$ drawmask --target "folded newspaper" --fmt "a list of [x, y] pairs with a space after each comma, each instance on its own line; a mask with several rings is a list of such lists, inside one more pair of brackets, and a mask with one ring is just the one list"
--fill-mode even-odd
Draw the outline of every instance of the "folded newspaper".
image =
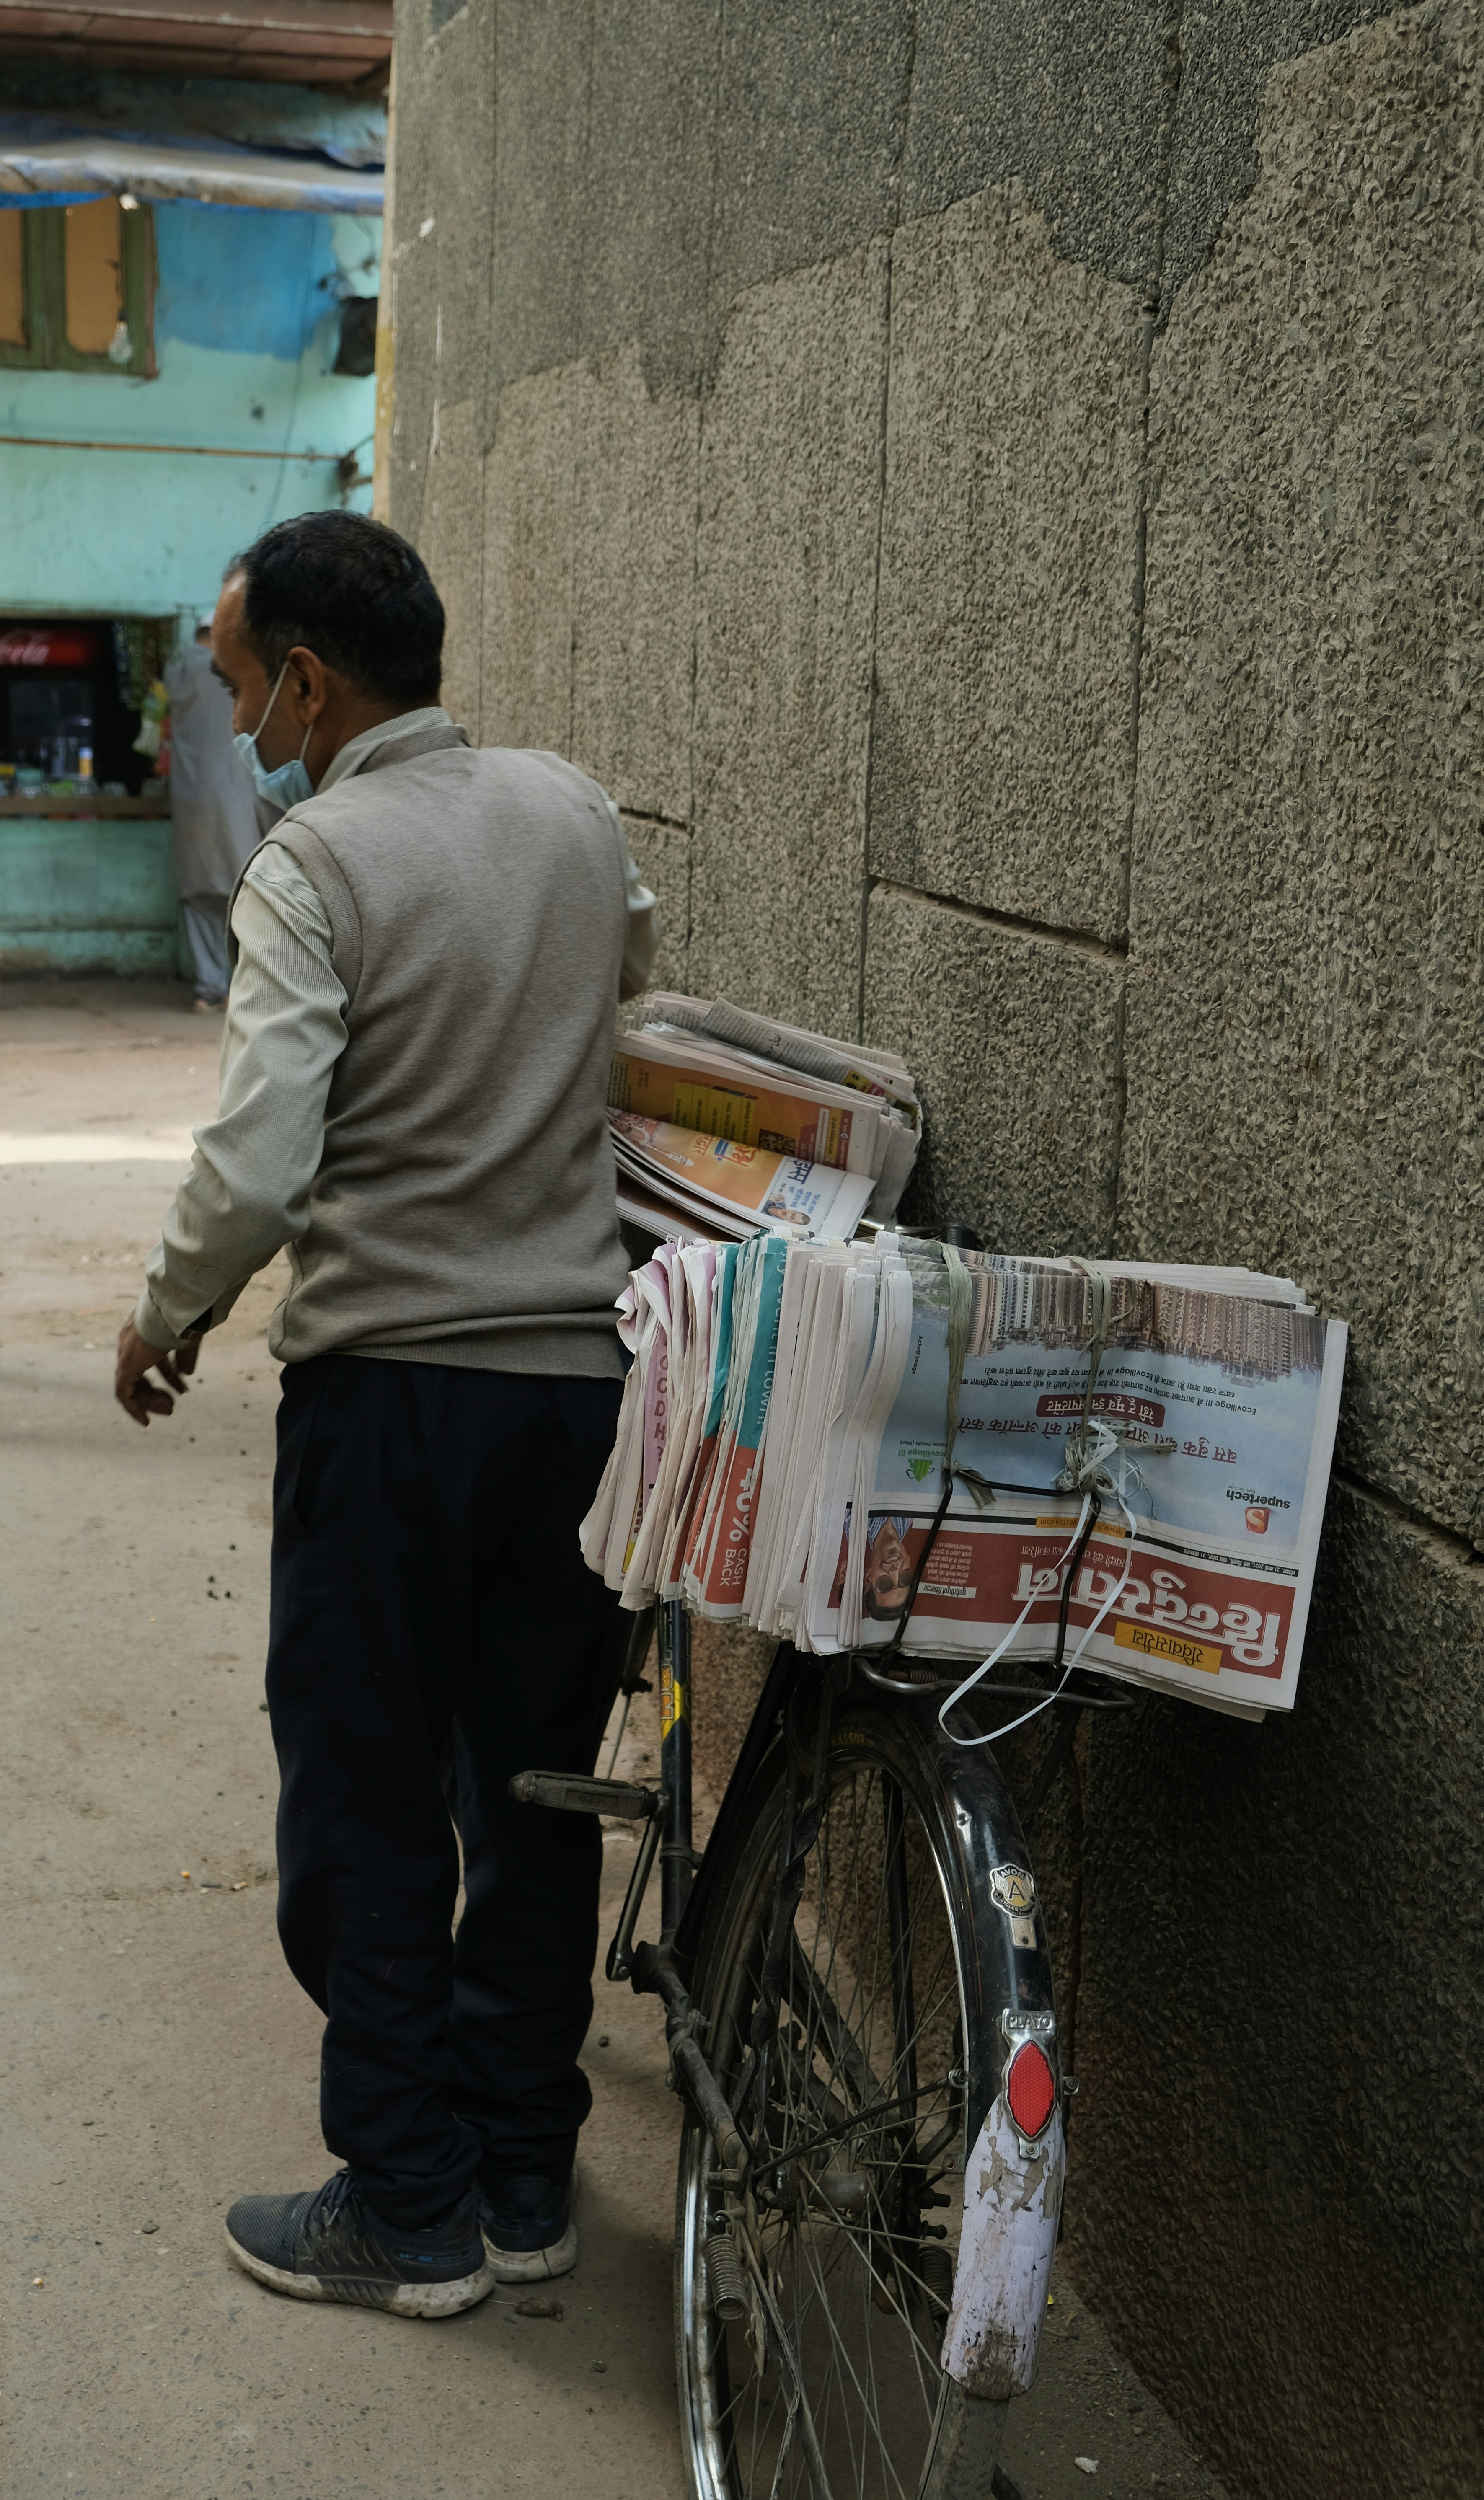
[[1293, 1706], [1336, 1429], [1347, 1326], [1319, 1316], [1292, 1282], [1240, 1269], [991, 1257], [882, 1232], [873, 1242], [814, 1242], [760, 1234], [742, 1245], [666, 1243], [632, 1278], [620, 1304], [620, 1332], [633, 1352], [614, 1451], [581, 1535], [585, 1560], [637, 1611], [660, 1595], [822, 1652], [888, 1650], [969, 1662], [1049, 1660], [1064, 1600], [1069, 1661], [1248, 1717]]
[[618, 1165], [620, 1212], [646, 1226], [655, 1220], [694, 1243], [772, 1233], [783, 1238], [846, 1241], [867, 1210], [879, 1223], [893, 1216], [918, 1151], [920, 1113], [910, 1076], [900, 1058], [758, 1017], [726, 1003], [657, 992], [645, 1003], [649, 1021], [614, 1040], [608, 1112]]

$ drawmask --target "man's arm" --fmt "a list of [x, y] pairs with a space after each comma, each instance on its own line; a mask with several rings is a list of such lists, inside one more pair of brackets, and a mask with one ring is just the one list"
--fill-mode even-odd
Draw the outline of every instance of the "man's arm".
[[610, 798], [607, 801], [619, 839], [625, 873], [626, 902], [628, 916], [625, 948], [620, 971], [619, 998], [624, 1001], [642, 994], [648, 986], [661, 937], [661, 910], [655, 896], [643, 882], [629, 849], [616, 804]]
[[196, 1132], [195, 1154], [146, 1267], [146, 1288], [119, 1339], [115, 1394], [137, 1423], [172, 1411], [173, 1398], [146, 1374], [155, 1368], [175, 1391], [182, 1391], [202, 1332], [224, 1319], [248, 1278], [308, 1227], [311, 1189], [322, 1156], [325, 1108], [334, 1066], [345, 1045], [346, 994], [332, 964], [330, 925], [314, 889], [293, 860], [270, 839], [256, 853], [239, 893], [231, 923], [240, 949], [225, 1019], [218, 1115]]

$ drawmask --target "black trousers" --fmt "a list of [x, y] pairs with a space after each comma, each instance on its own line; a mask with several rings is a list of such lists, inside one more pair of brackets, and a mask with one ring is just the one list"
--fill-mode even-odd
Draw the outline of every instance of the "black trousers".
[[[280, 1936], [291, 1970], [327, 2017], [320, 2068], [323, 2133], [376, 2212], [406, 2228], [439, 2221], [475, 2180], [565, 2172], [592, 2096], [576, 2058], [591, 2017], [601, 1838], [596, 1820], [512, 1803], [507, 1783], [525, 1766], [591, 1771], [617, 1677], [615, 1600], [582, 1562], [576, 1534], [610, 1449], [620, 1394], [617, 1381], [491, 1372], [332, 1354], [286, 1367], [280, 1409], [267, 1692], [281, 1778], [278, 1822]], [[467, 1907], [452, 1934], [462, 1839]]]

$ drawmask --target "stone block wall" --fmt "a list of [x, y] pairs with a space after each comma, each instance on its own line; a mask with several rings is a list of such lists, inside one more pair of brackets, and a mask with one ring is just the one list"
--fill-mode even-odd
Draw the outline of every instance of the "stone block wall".
[[[1476, 1831], [1484, 1747], [1484, 1408], [1480, 1379], [1484, 889], [1479, 723], [1484, 521], [1484, 55], [1478, 0], [1386, 11], [1351, 0], [399, 0], [393, 251], [396, 390], [390, 515], [425, 550], [449, 609], [449, 701], [478, 739], [559, 747], [613, 791], [666, 915], [664, 981], [899, 1046], [919, 1073], [930, 1123], [914, 1213], [973, 1222], [995, 1247], [1244, 1261], [1294, 1274], [1355, 1330], [1323, 1572], [1296, 1714], [1253, 1728], [1154, 1700], [1082, 1740], [1039, 1838], [1079, 2078], [1063, 2259], [1231, 2489], [1269, 2500], [1461, 2500], [1484, 2486], [1479, 2393], [1481, 1897]], [[737, 1684], [713, 1718], [721, 1753], [755, 1663], [709, 1638], [697, 1674]]]

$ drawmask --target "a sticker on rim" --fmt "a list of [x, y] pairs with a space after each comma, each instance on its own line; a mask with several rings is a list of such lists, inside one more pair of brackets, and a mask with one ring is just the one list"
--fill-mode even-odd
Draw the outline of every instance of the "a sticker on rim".
[[1012, 1943], [1017, 1948], [1032, 1949], [1036, 1942], [1035, 1921], [1036, 1890], [1034, 1878], [1029, 1870], [1008, 1861], [992, 1868], [990, 1875], [991, 1895], [996, 1904], [1010, 1920]]

